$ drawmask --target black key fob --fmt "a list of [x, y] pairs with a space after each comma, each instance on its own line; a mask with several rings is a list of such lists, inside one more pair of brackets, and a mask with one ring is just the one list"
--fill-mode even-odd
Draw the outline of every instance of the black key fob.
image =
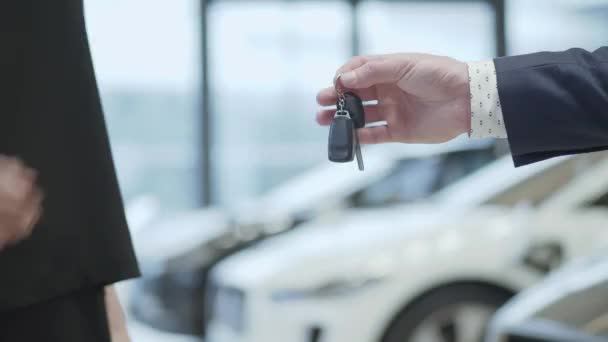
[[328, 157], [330, 161], [335, 162], [340, 162], [340, 163], [353, 161], [354, 157], [354, 127], [353, 120], [347, 115], [336, 115], [330, 126], [328, 145]]
[[356, 129], [364, 128], [366, 122], [365, 117], [365, 113], [363, 104], [361, 99], [355, 94], [351, 92], [345, 92], [344, 95], [344, 110], [348, 111]]

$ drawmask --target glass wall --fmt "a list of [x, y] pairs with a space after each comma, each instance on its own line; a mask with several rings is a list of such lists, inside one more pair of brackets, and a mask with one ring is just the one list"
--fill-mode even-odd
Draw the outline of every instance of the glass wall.
[[219, 2], [211, 3], [208, 14], [209, 58], [209, 78], [213, 140], [212, 157], [214, 200], [221, 204], [230, 204], [262, 193], [281, 182], [319, 162], [327, 162], [327, 130], [317, 126], [313, 118], [318, 106], [314, 99], [319, 88], [331, 85], [333, 73], [349, 56], [351, 50], [349, 5], [341, 1], [305, 2], [269, 1], [259, 2]]
[[199, 96], [200, 70], [199, 47], [200, 31], [198, 1], [128, 0], [86, 0], [85, 4], [91, 45], [121, 187], [126, 201], [142, 196], [152, 196], [158, 200], [164, 211], [180, 210], [196, 206], [200, 196], [198, 163], [199, 149]]
[[363, 54], [378, 54], [396, 52], [422, 52], [446, 55], [464, 60], [481, 60], [494, 57], [496, 52], [495, 41], [495, 14], [492, 6], [485, 2], [456, 1], [444, 2], [405, 1], [401, 2], [363, 1], [358, 10], [358, 18], [360, 23], [361, 49]]
[[577, 47], [593, 50], [606, 45], [608, 34], [608, 1], [602, 0], [579, 1], [573, 0], [508, 0], [506, 4], [508, 49], [509, 54], [518, 54], [529, 53], [543, 50], [556, 51]]

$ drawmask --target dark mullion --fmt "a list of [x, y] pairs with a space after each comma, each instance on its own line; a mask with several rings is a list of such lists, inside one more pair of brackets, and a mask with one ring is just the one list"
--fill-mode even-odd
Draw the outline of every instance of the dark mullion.
[[499, 57], [506, 56], [507, 52], [506, 25], [505, 0], [490, 0], [494, 8], [495, 16], [495, 29], [496, 51], [496, 56]]
[[351, 52], [352, 56], [356, 56], [360, 54], [360, 31], [358, 13], [358, 8], [360, 1], [358, 0], [349, 0], [350, 11], [351, 19]]
[[200, 173], [201, 177], [200, 186], [200, 204], [203, 206], [209, 206], [212, 202], [212, 172], [210, 159], [212, 142], [211, 125], [212, 120], [211, 115], [211, 104], [208, 72], [209, 68], [208, 49], [208, 11], [209, 1], [205, 0], [200, 0], [200, 25], [201, 33], [200, 31], [201, 74], [199, 107], [201, 112], [200, 123]]

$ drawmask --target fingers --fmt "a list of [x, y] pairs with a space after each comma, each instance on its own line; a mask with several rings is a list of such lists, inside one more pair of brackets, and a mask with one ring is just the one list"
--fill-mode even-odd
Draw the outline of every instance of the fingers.
[[36, 185], [37, 176], [36, 171], [29, 168], [21, 161], [17, 159], [0, 155], [0, 247], [12, 244], [28, 236], [40, 218], [42, 211], [43, 194]]
[[0, 212], [0, 220], [2, 223], [0, 226], [0, 230], [2, 230], [0, 238], [0, 250], [3, 245], [11, 245], [29, 236], [40, 219], [42, 215], [42, 195], [37, 195], [35, 199], [33, 199], [24, 207], [19, 210], [7, 211]]
[[[368, 123], [382, 121], [386, 121], [386, 116], [384, 112], [380, 106], [374, 105], [364, 106], [365, 114], [365, 121]], [[330, 124], [333, 119], [336, 111], [335, 109], [328, 109], [324, 110], [317, 111], [316, 121], [321, 125], [325, 126]]]
[[353, 57], [336, 71], [334, 78], [346, 72], [356, 69], [360, 67], [366, 63], [372, 60], [378, 59], [378, 57], [376, 56], [357, 56]]
[[42, 209], [43, 195], [40, 190], [36, 189], [28, 199], [21, 210], [21, 225], [22, 229], [18, 231], [17, 235], [17, 239], [20, 240], [30, 235], [36, 225], [40, 219], [42, 215]]
[[105, 286], [105, 302], [107, 310], [107, 318], [109, 323], [110, 333], [111, 333], [113, 342], [128, 342], [132, 340], [129, 337], [124, 311], [120, 302], [120, 300], [113, 286]]
[[359, 140], [361, 144], [377, 144], [390, 142], [394, 142], [394, 141], [391, 135], [389, 126], [385, 125], [370, 127], [363, 128], [358, 130], [358, 134]]
[[[339, 75], [357, 69], [371, 61], [381, 60], [383, 56], [357, 56], [352, 58], [345, 64], [338, 69], [335, 74], [334, 79]], [[317, 95], [317, 102], [322, 106], [328, 106], [335, 105], [337, 99], [337, 95], [334, 87], [332, 86], [321, 90]], [[375, 88], [369, 87], [369, 89], [358, 88], [352, 90], [364, 101], [377, 100], [377, 93]], [[339, 82], [344, 86], [343, 81]]]
[[[333, 87], [327, 87], [319, 92], [317, 95], [317, 101], [319, 105], [324, 106], [331, 106], [336, 104], [337, 100], [337, 93]], [[368, 101], [377, 100], [377, 93], [375, 88], [371, 87], [366, 89], [357, 89], [352, 91], [363, 101]]]
[[4, 158], [0, 160], [0, 208], [9, 209], [27, 203], [35, 190], [36, 173], [31, 169], [27, 168], [21, 161], [15, 158], [9, 159]]
[[333, 119], [336, 110], [321, 110], [319, 111], [318, 111], [316, 116], [316, 120], [319, 125], [326, 126], [330, 124]]
[[358, 89], [367, 88], [381, 84], [396, 83], [404, 76], [409, 66], [408, 60], [400, 59], [373, 59], [356, 68], [341, 75], [341, 83], [347, 88]]

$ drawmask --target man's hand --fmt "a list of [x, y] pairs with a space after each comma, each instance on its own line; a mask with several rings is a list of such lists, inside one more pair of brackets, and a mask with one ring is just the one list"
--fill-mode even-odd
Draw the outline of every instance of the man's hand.
[[[447, 141], [470, 130], [470, 93], [468, 79], [468, 72], [466, 63], [447, 57], [422, 54], [392, 54], [388, 55], [354, 57], [337, 71], [336, 76], [340, 75], [339, 81], [344, 88], [354, 91], [365, 101], [377, 100], [379, 104], [365, 107], [367, 123], [385, 121], [386, 125], [359, 129], [360, 142], [364, 144], [372, 144], [390, 142], [421, 143], [438, 143]], [[336, 90], [332, 87], [321, 90], [317, 96], [318, 103], [323, 106], [335, 105], [337, 99]], [[317, 115], [317, 121], [322, 125], [330, 124], [336, 110], [321, 110]]]
[[41, 205], [43, 197], [41, 190], [35, 185], [37, 176], [35, 171], [29, 168], [19, 159], [0, 155], [0, 250], [23, 239], [29, 235], [42, 214]]

